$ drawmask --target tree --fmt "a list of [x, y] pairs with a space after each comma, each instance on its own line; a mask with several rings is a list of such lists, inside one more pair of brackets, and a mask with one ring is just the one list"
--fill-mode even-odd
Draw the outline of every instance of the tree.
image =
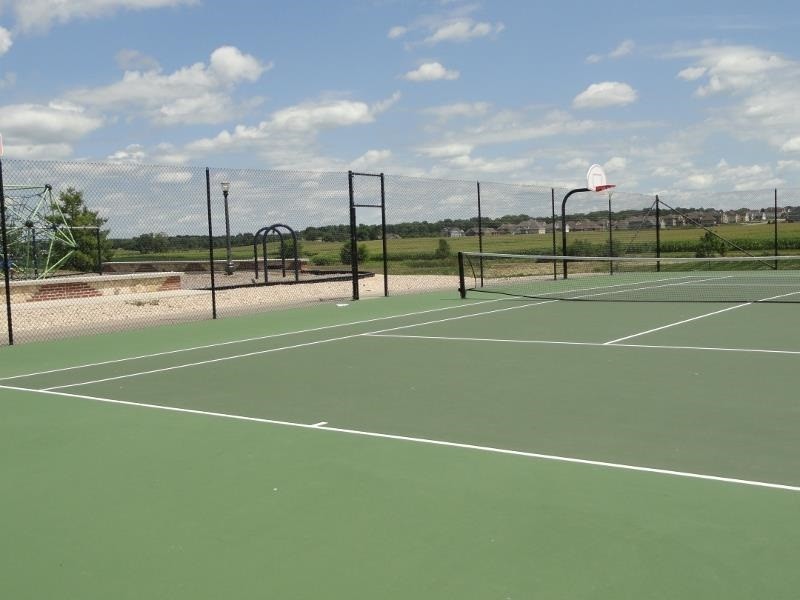
[[[96, 271], [98, 267], [98, 233], [96, 228], [101, 228], [108, 220], [98, 216], [98, 212], [90, 211], [85, 205], [82, 191], [70, 187], [59, 193], [57, 203], [63, 215], [67, 226], [72, 228], [72, 234], [77, 247], [63, 266], [66, 268], [84, 272]], [[108, 261], [113, 255], [113, 249], [108, 238], [109, 230], [99, 229], [100, 245], [99, 252], [101, 261]]]
[[168, 248], [168, 236], [164, 233], [147, 233], [133, 238], [136, 250], [141, 254], [158, 253], [166, 251]]

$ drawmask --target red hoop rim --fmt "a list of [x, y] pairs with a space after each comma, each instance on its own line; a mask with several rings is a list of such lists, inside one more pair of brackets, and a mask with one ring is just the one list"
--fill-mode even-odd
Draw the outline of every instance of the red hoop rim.
[[611, 189], [616, 187], [616, 185], [614, 184], [605, 184], [607, 185], [596, 186], [593, 191], [598, 192], [607, 191], [605, 190]]

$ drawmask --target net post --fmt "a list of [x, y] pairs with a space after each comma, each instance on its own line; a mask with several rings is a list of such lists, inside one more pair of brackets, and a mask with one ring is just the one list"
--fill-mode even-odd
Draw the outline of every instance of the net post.
[[458, 256], [459, 289], [460, 298], [465, 299], [466, 297], [466, 288], [464, 270], [464, 256], [463, 252], [459, 251], [457, 256]]
[[[660, 246], [660, 234], [661, 230], [660, 217], [660, 200], [658, 194], [655, 197], [655, 207], [656, 229], [656, 257], [657, 259], [661, 257]], [[658, 260], [656, 264], [657, 268], [657, 272], [661, 272], [661, 262]]]
[[348, 171], [349, 202], [350, 222], [350, 227], [351, 263], [352, 285], [352, 300], [359, 300], [358, 262], [357, 234], [356, 213], [356, 209], [354, 201], [354, 196], [353, 181], [354, 175], [353, 171]]
[[10, 276], [11, 261], [8, 252], [6, 213], [5, 197], [3, 181], [3, 171], [2, 158], [0, 158], [0, 231], [2, 239], [2, 257], [4, 262], [3, 267], [5, 287], [5, 296], [9, 346], [14, 345], [11, 303]]

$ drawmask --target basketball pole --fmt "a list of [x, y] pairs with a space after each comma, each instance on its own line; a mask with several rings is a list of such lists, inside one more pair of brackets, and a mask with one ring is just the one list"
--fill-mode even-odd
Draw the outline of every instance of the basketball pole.
[[563, 268], [562, 278], [567, 280], [568, 273], [567, 258], [566, 260], [567, 252], [566, 219], [566, 203], [570, 196], [576, 193], [594, 191], [585, 187], [583, 188], [577, 188], [570, 191], [563, 197], [561, 208], [561, 222], [562, 244]]

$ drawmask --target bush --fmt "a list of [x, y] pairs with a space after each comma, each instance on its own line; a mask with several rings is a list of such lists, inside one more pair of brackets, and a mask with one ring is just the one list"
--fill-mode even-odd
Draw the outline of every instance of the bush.
[[438, 239], [438, 247], [434, 254], [434, 259], [443, 259], [448, 258], [451, 254], [451, 249], [449, 243], [444, 239]]
[[699, 243], [695, 253], [698, 258], [712, 257], [716, 255], [725, 256], [727, 249], [726, 242], [708, 230]]
[[[340, 257], [342, 264], [351, 264], [351, 242], [347, 242], [340, 248]], [[358, 259], [359, 263], [363, 263], [369, 260], [370, 252], [365, 244], [358, 244]]]

